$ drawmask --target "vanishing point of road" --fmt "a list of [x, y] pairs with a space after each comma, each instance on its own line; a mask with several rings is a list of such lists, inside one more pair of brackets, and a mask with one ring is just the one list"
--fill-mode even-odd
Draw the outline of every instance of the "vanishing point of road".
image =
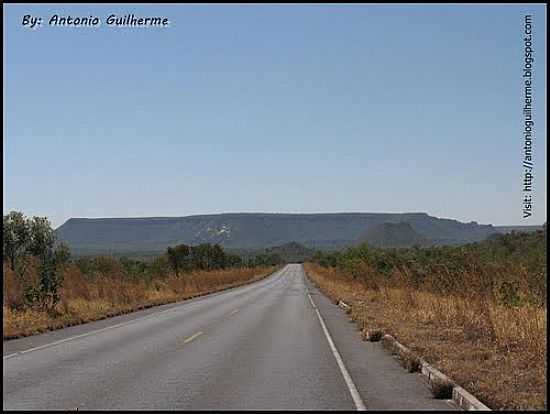
[[385, 409], [444, 410], [457, 409], [450, 400], [435, 400], [420, 375], [406, 372], [378, 343], [363, 342], [357, 329], [343, 312], [307, 281], [301, 264], [289, 264], [272, 275], [255, 283], [211, 295], [21, 339], [3, 342], [3, 409], [58, 410], [88, 409], [269, 410], [344, 410]]

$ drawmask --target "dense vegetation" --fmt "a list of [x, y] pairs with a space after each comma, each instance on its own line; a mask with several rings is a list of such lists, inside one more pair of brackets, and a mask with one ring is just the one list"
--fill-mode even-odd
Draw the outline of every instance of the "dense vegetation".
[[463, 294], [469, 289], [474, 289], [478, 294], [493, 298], [500, 303], [508, 305], [519, 305], [527, 302], [542, 305], [546, 304], [546, 289], [547, 285], [546, 272], [547, 261], [546, 254], [546, 225], [543, 230], [532, 232], [513, 232], [508, 234], [496, 235], [485, 241], [459, 246], [437, 246], [426, 248], [383, 249], [370, 246], [367, 243], [338, 252], [316, 252], [312, 261], [326, 267], [334, 267], [342, 273], [363, 281], [373, 287], [381, 283], [390, 283], [394, 286], [406, 284], [415, 288], [443, 294]]

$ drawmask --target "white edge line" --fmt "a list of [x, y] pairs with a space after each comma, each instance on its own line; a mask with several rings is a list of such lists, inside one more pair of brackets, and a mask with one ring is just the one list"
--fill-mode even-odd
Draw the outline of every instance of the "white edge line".
[[[151, 316], [150, 314], [145, 317], [110, 326], [108, 327], [93, 331], [60, 340], [50, 343], [46, 344], [36, 347], [27, 349], [4, 357], [3, 359], [7, 359], [13, 356], [18, 355], [24, 354], [38, 350], [50, 347], [66, 342], [76, 339], [81, 338], [95, 334], [112, 329], [120, 327], [131, 324]], [[156, 313], [159, 314], [164, 312], [164, 311]]]
[[170, 309], [159, 311], [128, 321], [96, 330], [85, 333], [46, 344], [36, 347], [27, 349], [5, 356], [3, 356], [3, 360], [8, 359], [14, 356], [25, 354], [31, 352], [42, 349], [55, 346], [62, 343], [81, 338], [102, 332], [113, 329], [136, 323], [145, 319], [168, 312], [173, 311], [175, 307], [171, 307]]
[[3, 357], [4, 361], [6, 359], [8, 359], [14, 356], [18, 355], [17, 351], [16, 353], [14, 353], [4, 356]]
[[[154, 316], [169, 312], [177, 311], [180, 306], [193, 304], [197, 302], [188, 302], [182, 301], [182, 303], [165, 310], [154, 312], [148, 315], [134, 319], [133, 320], [121, 323], [97, 330], [78, 335], [53, 342], [36, 347], [17, 352], [4, 356], [3, 357], [3, 361], [13, 357], [46, 348], [55, 346], [62, 343], [81, 338], [109, 330], [132, 324]], [[222, 291], [220, 292], [215, 292], [211, 295], [205, 295], [205, 298], [216, 296], [221, 293], [226, 293]], [[244, 288], [249, 287], [249, 285], [243, 285]], [[275, 272], [272, 276], [279, 272]]]
[[322, 317], [317, 307], [313, 301], [310, 294], [308, 292], [308, 297], [317, 315], [322, 327], [332, 352], [335, 358], [349, 390], [357, 410], [360, 411], [366, 411], [366, 407], [340, 355], [334, 343]]
[[19, 355], [58, 345], [62, 343], [81, 338], [100, 333], [109, 330], [121, 327], [135, 323], [154, 316], [173, 311], [180, 306], [176, 306], [169, 309], [159, 311], [128, 321], [89, 332], [71, 337], [60, 340], [50, 343], [20, 351], [3, 357], [4, 360]]

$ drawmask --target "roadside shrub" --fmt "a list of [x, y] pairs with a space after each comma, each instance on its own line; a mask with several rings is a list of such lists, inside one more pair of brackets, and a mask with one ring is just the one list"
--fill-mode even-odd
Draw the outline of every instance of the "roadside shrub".
[[447, 381], [439, 380], [431, 383], [431, 388], [434, 398], [439, 399], [448, 399], [452, 398], [453, 388], [453, 384]]

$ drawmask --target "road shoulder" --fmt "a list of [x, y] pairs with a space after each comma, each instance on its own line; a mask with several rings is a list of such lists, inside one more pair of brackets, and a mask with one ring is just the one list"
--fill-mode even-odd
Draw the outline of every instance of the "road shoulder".
[[334, 304], [306, 278], [306, 283], [308, 291], [319, 310], [355, 384], [368, 409], [427, 410], [455, 410], [459, 408], [450, 400], [438, 400], [434, 398], [428, 386], [419, 374], [406, 372], [400, 365], [382, 346], [380, 342], [367, 342], [363, 341], [355, 323], [351, 321], [344, 311]]

